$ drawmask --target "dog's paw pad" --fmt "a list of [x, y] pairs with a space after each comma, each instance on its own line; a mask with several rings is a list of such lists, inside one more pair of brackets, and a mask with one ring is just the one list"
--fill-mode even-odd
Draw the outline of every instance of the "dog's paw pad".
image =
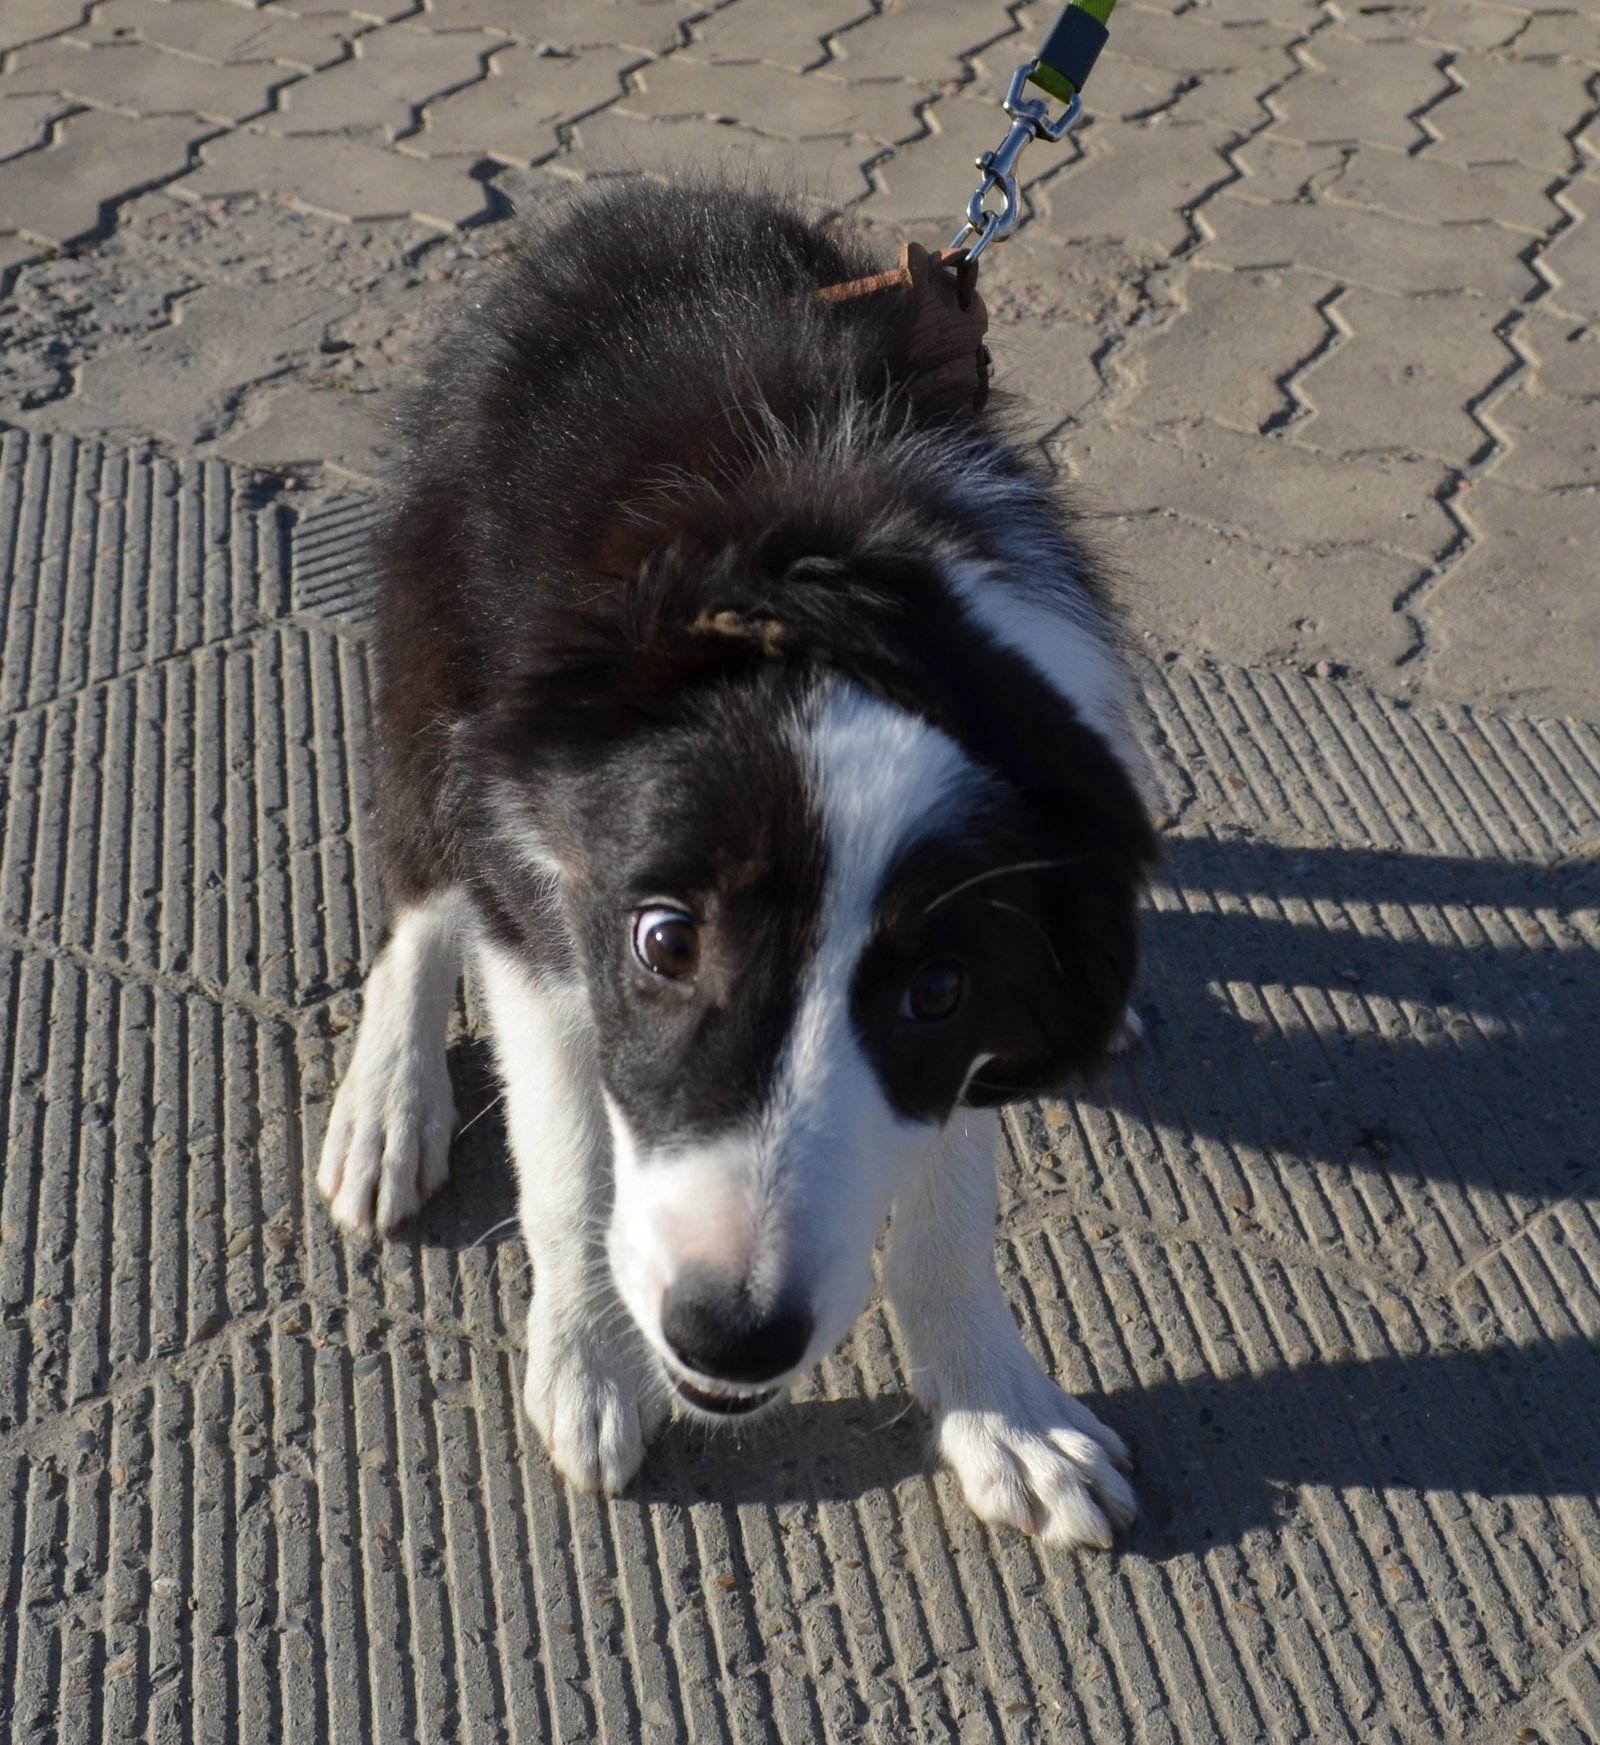
[[449, 1145], [458, 1119], [442, 1046], [424, 1056], [416, 1050], [363, 1049], [360, 1042], [336, 1097], [320, 1157], [316, 1182], [336, 1222], [350, 1229], [387, 1231], [415, 1212], [449, 1177]]
[[969, 1504], [984, 1521], [1016, 1528], [1051, 1544], [1112, 1547], [1115, 1530], [1127, 1527], [1137, 1514], [1133, 1491], [1118, 1467], [1127, 1463], [1126, 1449], [1118, 1438], [1075, 1401], [1050, 1386], [1054, 1400], [1035, 1398], [1024, 1409], [1011, 1411], [953, 1409], [942, 1415], [939, 1431], [940, 1452], [959, 1479]]
[[562, 1477], [577, 1490], [615, 1494], [623, 1490], [641, 1466], [647, 1442], [663, 1420], [667, 1410], [664, 1387], [638, 1363], [610, 1360], [578, 1343], [532, 1339], [524, 1390], [524, 1406]]

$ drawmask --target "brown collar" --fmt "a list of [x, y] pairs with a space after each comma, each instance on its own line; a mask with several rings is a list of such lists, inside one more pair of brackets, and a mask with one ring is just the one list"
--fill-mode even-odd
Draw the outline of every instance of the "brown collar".
[[899, 294], [907, 298], [909, 390], [914, 401], [933, 409], [954, 408], [966, 402], [973, 413], [980, 411], [987, 398], [991, 365], [984, 339], [988, 322], [986, 308], [976, 289], [977, 263], [968, 261], [963, 250], [945, 249], [934, 255], [916, 243], [905, 243], [896, 269], [845, 283], [819, 288], [814, 294], [817, 301], [830, 304], [885, 294]]

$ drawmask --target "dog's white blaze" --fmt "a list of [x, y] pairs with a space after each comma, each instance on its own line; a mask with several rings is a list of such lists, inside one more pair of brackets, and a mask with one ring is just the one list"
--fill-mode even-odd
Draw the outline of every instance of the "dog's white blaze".
[[1026, 660], [1129, 765], [1136, 768], [1137, 756], [1129, 725], [1127, 687], [1122, 667], [1089, 610], [1068, 614], [1057, 601], [1034, 597], [1013, 578], [1012, 566], [969, 561], [950, 564], [944, 572], [966, 613], [999, 644]]
[[900, 1185], [935, 1135], [930, 1125], [906, 1120], [892, 1109], [856, 1034], [850, 1012], [850, 985], [871, 933], [885, 874], [908, 845], [948, 816], [977, 773], [954, 743], [920, 721], [845, 684], [833, 684], [795, 725], [794, 741], [825, 836], [827, 867], [817, 944], [767, 1106], [750, 1123], [710, 1140], [644, 1156], [617, 1107], [608, 1106], [617, 1190], [610, 1251], [619, 1292], [658, 1347], [662, 1295], [680, 1269], [706, 1263], [766, 1295], [797, 1286], [808, 1292], [817, 1327], [803, 1363], [813, 1361], [841, 1338], [871, 1293], [873, 1240]]

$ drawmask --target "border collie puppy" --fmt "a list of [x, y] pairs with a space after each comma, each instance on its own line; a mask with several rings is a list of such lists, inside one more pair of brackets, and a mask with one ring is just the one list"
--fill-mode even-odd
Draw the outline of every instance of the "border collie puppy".
[[1106, 1545], [1135, 1512], [1122, 1441], [1037, 1369], [995, 1277], [997, 1104], [1051, 1089], [1100, 1060], [1121, 1034], [1136, 954], [1135, 902], [1157, 846], [1135, 783], [1121, 668], [1090, 566], [1047, 480], [970, 396], [922, 395], [904, 298], [815, 294], [875, 270], [858, 248], [767, 196], [714, 185], [665, 189], [638, 181], [592, 193], [475, 288], [411, 412], [403, 484], [381, 544], [376, 611], [375, 834], [391, 921], [322, 1151], [317, 1183], [341, 1226], [388, 1231], [445, 1182], [455, 1113], [446, 1062], [446, 1018], [468, 957], [493, 1031], [525, 1236], [535, 1265], [524, 1402], [558, 1469], [579, 1487], [624, 1487], [672, 1401], [716, 1417], [758, 1410], [844, 1336], [871, 1294], [876, 1236], [890, 1222], [883, 1283], [940, 1447], [978, 1515], [1063, 1543]]

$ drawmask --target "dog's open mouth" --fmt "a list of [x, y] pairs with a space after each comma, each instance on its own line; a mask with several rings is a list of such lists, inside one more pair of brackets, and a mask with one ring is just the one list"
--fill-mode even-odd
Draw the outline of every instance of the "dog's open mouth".
[[759, 1411], [776, 1399], [782, 1390], [776, 1387], [755, 1391], [737, 1391], [689, 1382], [675, 1373], [670, 1377], [673, 1388], [681, 1399], [698, 1411], [721, 1416], [743, 1415]]

